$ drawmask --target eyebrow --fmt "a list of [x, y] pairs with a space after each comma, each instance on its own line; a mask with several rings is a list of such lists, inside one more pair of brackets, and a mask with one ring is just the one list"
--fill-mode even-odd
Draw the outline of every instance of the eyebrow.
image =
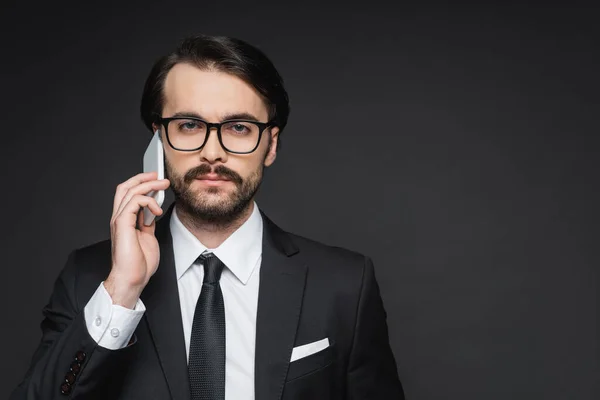
[[[238, 119], [239, 120], [248, 120], [252, 121], [261, 122], [257, 117], [249, 113], [245, 112], [239, 112], [237, 113], [231, 113], [223, 115], [221, 121], [234, 120]], [[203, 116], [196, 112], [190, 111], [181, 111], [173, 114], [170, 118], [195, 118], [200, 119], [206, 121], [206, 120]]]

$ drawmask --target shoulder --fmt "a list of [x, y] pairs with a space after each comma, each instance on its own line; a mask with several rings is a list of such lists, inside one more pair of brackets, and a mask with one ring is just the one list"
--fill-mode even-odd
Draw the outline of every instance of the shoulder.
[[111, 243], [108, 239], [73, 249], [68, 256], [67, 261], [60, 274], [58, 279], [66, 286], [71, 288], [75, 293], [77, 299], [76, 304], [83, 306], [95, 291], [100, 283], [108, 276], [111, 266]]
[[343, 247], [327, 244], [282, 228], [263, 213], [264, 227], [267, 237], [271, 238], [283, 252], [306, 266], [309, 270], [309, 276], [321, 279], [333, 279], [341, 277], [343, 281], [362, 281], [365, 270], [371, 266], [371, 258], [357, 251]]
[[87, 246], [79, 247], [72, 251], [71, 255], [75, 263], [79, 269], [92, 270], [99, 265], [105, 264], [107, 260], [110, 261], [111, 257], [111, 241], [108, 239], [86, 245]]
[[334, 261], [340, 263], [353, 265], [360, 264], [364, 264], [367, 256], [357, 251], [343, 247], [328, 244], [303, 236], [295, 234], [290, 232], [286, 232], [292, 241], [297, 245], [300, 252], [304, 252], [309, 254], [313, 257], [324, 258], [330, 261]]
[[362, 287], [365, 277], [369, 275], [372, 270], [372, 263], [370, 257], [353, 250], [339, 246], [330, 245], [316, 240], [292, 233], [287, 233], [290, 239], [298, 248], [298, 253], [294, 255], [300, 262], [306, 266], [308, 273], [307, 281], [314, 285], [322, 286], [336, 292], [341, 291], [347, 293], [358, 293]]

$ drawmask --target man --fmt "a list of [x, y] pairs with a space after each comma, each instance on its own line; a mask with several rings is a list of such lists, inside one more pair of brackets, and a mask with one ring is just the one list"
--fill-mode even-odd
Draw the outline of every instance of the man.
[[[277, 70], [262, 52], [242, 41], [225, 37], [199, 36], [185, 39], [178, 49], [155, 64], [146, 82], [141, 105], [142, 119], [152, 132], [159, 130], [165, 152], [166, 180], [157, 180], [156, 173], [138, 174], [117, 186], [111, 222], [111, 239], [72, 251], [56, 283], [42, 322], [43, 337], [24, 379], [10, 399], [170, 399], [179, 400], [404, 399], [389, 341], [385, 313], [370, 258], [357, 253], [321, 244], [281, 230], [259, 209], [254, 200], [265, 168], [273, 165], [289, 112], [288, 97]], [[154, 199], [144, 194], [171, 186], [176, 200], [164, 213]], [[147, 226], [143, 225], [142, 206], [161, 218]]]

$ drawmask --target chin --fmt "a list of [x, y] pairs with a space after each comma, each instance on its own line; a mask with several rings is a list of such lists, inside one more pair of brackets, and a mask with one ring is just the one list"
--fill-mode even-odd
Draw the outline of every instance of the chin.
[[228, 206], [233, 202], [233, 198], [232, 193], [228, 193], [220, 189], [214, 190], [215, 189], [210, 189], [199, 194], [196, 198], [198, 199], [198, 203], [206, 205], [213, 207], [217, 207]]

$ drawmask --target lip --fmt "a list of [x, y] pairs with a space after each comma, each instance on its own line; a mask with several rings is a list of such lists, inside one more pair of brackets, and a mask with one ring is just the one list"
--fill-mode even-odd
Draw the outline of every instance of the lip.
[[196, 178], [197, 180], [208, 181], [228, 181], [228, 179], [225, 179], [215, 174], [207, 174]]
[[211, 174], [207, 174], [209, 175], [204, 175], [200, 177], [196, 178], [196, 180], [200, 181], [204, 184], [211, 186], [217, 186], [223, 184], [230, 181], [228, 179], [224, 179], [221, 177], [217, 175]]

